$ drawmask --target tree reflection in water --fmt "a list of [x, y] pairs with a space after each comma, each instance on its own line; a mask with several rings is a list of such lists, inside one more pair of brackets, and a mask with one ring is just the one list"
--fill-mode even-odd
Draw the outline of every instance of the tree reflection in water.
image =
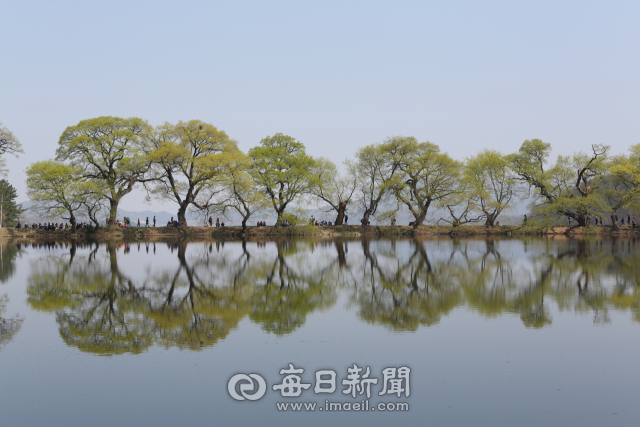
[[[142, 352], [152, 345], [194, 350], [214, 345], [229, 334], [246, 316], [267, 332], [283, 336], [305, 324], [308, 313], [334, 306], [340, 288], [347, 293], [349, 304], [366, 323], [381, 325], [396, 331], [415, 331], [421, 326], [435, 325], [456, 307], [463, 306], [489, 318], [511, 313], [518, 315], [526, 327], [538, 328], [552, 324], [549, 302], [555, 303], [559, 310], [593, 315], [594, 323], [605, 324], [611, 321], [609, 310], [629, 310], [636, 321], [640, 321], [639, 266], [637, 262], [640, 250], [635, 240], [568, 240], [564, 239], [486, 240], [441, 239], [402, 241], [310, 241], [237, 242], [186, 243], [169, 243], [170, 252], [177, 257], [176, 267], [155, 263], [140, 280], [119, 271], [117, 246], [94, 244], [80, 252], [75, 242], [66, 246], [64, 254], [53, 252], [33, 262], [28, 280], [28, 302], [34, 309], [55, 312], [61, 335], [66, 343], [88, 352], [105, 355]], [[157, 243], [143, 244], [144, 253], [149, 253], [148, 247]]]
[[335, 286], [329, 283], [335, 283], [331, 276], [335, 271], [336, 260], [315, 259], [311, 255], [315, 243], [307, 243], [291, 241], [276, 241], [277, 255], [271, 263], [267, 262], [252, 269], [251, 274], [255, 284], [251, 299], [251, 320], [260, 324], [265, 331], [281, 335], [289, 333], [304, 324], [307, 314], [318, 309], [322, 309], [332, 306], [337, 298]]
[[[24, 319], [17, 315], [10, 317], [3, 317], [7, 310], [7, 306], [9, 299], [6, 294], [0, 294], [0, 351], [12, 340], [19, 331], [23, 323]], [[0, 242], [0, 284], [6, 283], [13, 275], [15, 271], [15, 266], [16, 258], [23, 253], [23, 247], [19, 244], [15, 245], [13, 244], [7, 245]]]
[[[518, 314], [526, 327], [538, 328], [553, 323], [547, 301], [554, 301], [561, 311], [573, 310], [578, 313], [593, 313], [595, 324], [611, 322], [608, 312], [612, 308], [632, 311], [635, 321], [640, 321], [640, 295], [638, 286], [640, 249], [635, 239], [615, 240], [601, 240], [535, 239], [504, 241], [508, 248], [501, 251], [502, 241], [493, 239], [481, 240], [446, 240], [411, 241], [411, 251], [397, 252], [394, 242], [362, 241], [362, 252], [355, 257], [349, 280], [345, 284], [351, 291], [351, 306], [356, 308], [360, 317], [369, 323], [380, 324], [398, 331], [412, 331], [423, 325], [429, 326], [436, 323], [456, 306], [463, 305], [489, 318], [508, 313]], [[524, 253], [512, 253], [519, 242], [523, 243]]]
[[10, 341], [11, 341], [21, 328], [24, 319], [18, 316], [12, 317], [2, 317], [2, 316], [6, 310], [6, 305], [8, 302], [8, 297], [5, 295], [0, 295], [0, 351]]
[[[155, 324], [145, 315], [146, 305], [139, 293], [140, 289], [127, 277], [119, 271], [116, 247], [111, 245], [100, 248], [97, 243], [85, 259], [79, 259], [76, 255], [76, 242], [70, 244], [68, 256], [52, 253], [32, 264], [28, 280], [27, 301], [35, 310], [55, 311], [60, 333], [66, 343], [83, 351], [106, 355], [118, 354], [127, 352], [140, 353], [154, 342]], [[97, 254], [100, 249], [107, 250], [107, 259], [98, 259]]]
[[[312, 269], [302, 261], [306, 252], [293, 242], [276, 242], [276, 257], [252, 256], [243, 241], [241, 256], [220, 250], [220, 242], [214, 256], [211, 243], [205, 250], [187, 253], [188, 242], [169, 243], [169, 248], [178, 258], [178, 267], [173, 269], [159, 267], [157, 272], [148, 272], [145, 280], [138, 282], [120, 271], [118, 264], [117, 247], [113, 245], [95, 246], [86, 257], [76, 256], [76, 243], [69, 245], [69, 252], [62, 255], [50, 254], [33, 262], [28, 280], [28, 303], [36, 310], [55, 312], [61, 336], [67, 344], [88, 352], [104, 355], [142, 352], [155, 343], [167, 347], [196, 350], [212, 345], [228, 335], [246, 315], [262, 325], [264, 330], [278, 334], [288, 333], [303, 324], [309, 312], [332, 305], [336, 299], [335, 284], [328, 287], [326, 277], [331, 265]], [[101, 259], [97, 253], [106, 249], [108, 257]], [[129, 246], [124, 244], [124, 254], [129, 253]]]

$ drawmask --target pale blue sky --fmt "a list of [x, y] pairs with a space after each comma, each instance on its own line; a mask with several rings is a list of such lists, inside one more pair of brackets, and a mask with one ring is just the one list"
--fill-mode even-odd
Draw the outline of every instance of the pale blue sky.
[[[10, 179], [24, 200], [24, 170], [31, 162], [53, 157], [58, 139], [65, 127], [99, 115], [138, 116], [156, 125], [164, 121], [202, 119], [226, 131], [246, 151], [266, 136], [280, 131], [301, 140], [312, 155], [324, 155], [339, 163], [365, 144], [378, 142], [391, 135], [408, 135], [433, 142], [459, 160], [485, 147], [514, 152], [525, 139], [540, 138], [553, 144], [554, 155], [589, 149], [591, 143], [609, 143], [617, 153], [640, 141], [640, 1], [427, 1], [253, 2], [149, 1], [103, 2], [3, 1], [0, 31], [0, 121], [20, 139], [26, 152], [19, 160], [9, 159]], [[133, 195], [123, 198], [122, 208], [136, 210], [150, 208]], [[172, 204], [162, 209], [176, 210]]]

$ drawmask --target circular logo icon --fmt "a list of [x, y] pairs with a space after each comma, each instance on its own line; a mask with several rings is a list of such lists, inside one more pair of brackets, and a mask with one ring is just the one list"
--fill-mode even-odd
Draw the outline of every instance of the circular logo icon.
[[229, 379], [228, 386], [228, 394], [234, 399], [239, 401], [248, 400], [253, 401], [258, 400], [264, 396], [267, 390], [266, 383], [263, 377], [257, 374], [236, 374]]

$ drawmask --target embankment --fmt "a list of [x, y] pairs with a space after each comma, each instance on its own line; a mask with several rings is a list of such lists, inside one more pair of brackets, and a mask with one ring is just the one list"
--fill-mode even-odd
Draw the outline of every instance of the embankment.
[[515, 226], [486, 227], [482, 226], [462, 226], [454, 228], [447, 226], [421, 226], [415, 229], [408, 226], [356, 226], [343, 225], [325, 227], [309, 226], [287, 227], [248, 227], [244, 233], [241, 227], [132, 227], [128, 228], [110, 227], [102, 227], [97, 230], [81, 229], [74, 233], [70, 229], [53, 231], [25, 229], [0, 228], [0, 237], [13, 239], [58, 240], [74, 239], [100, 241], [122, 240], [133, 241], [192, 238], [201, 240], [234, 238], [265, 239], [284, 237], [336, 237], [357, 238], [364, 237], [375, 238], [449, 236], [461, 237], [502, 236], [513, 237], [523, 235], [561, 235], [577, 237], [582, 236], [619, 236], [640, 234], [640, 228], [603, 226], [587, 227], [550, 227], [546, 228]]

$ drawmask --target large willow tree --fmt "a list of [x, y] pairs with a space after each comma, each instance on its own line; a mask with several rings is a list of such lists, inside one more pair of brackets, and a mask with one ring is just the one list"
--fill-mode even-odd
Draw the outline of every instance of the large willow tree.
[[133, 190], [135, 185], [146, 180], [149, 169], [149, 163], [142, 148], [143, 136], [149, 133], [152, 129], [147, 122], [139, 118], [123, 118], [106, 116], [81, 121], [75, 126], [67, 127], [61, 136], [56, 154], [59, 161], [66, 161], [82, 169], [84, 179], [95, 181], [101, 190], [101, 196], [109, 201], [110, 210], [109, 214], [110, 224], [115, 224], [118, 206], [122, 198]]
[[607, 156], [608, 146], [592, 145], [592, 154], [577, 153], [572, 156], [559, 156], [555, 164], [548, 167], [547, 162], [551, 149], [551, 145], [538, 139], [524, 141], [518, 152], [508, 157], [512, 168], [519, 179], [535, 191], [534, 196], [538, 202], [536, 209], [544, 215], [558, 215], [570, 218], [580, 226], [586, 226], [591, 218], [600, 214], [607, 209], [600, 190], [606, 176]]
[[440, 148], [431, 142], [418, 143], [414, 137], [396, 137], [390, 139], [383, 147], [389, 147], [390, 155], [398, 166], [399, 171], [392, 182], [392, 188], [397, 199], [408, 208], [414, 218], [413, 224], [414, 229], [423, 224], [429, 209], [435, 203], [439, 203], [453, 193], [456, 187], [456, 181], [460, 174], [462, 167], [461, 163], [452, 159], [447, 153], [441, 153]]
[[85, 203], [99, 190], [93, 183], [82, 178], [82, 171], [80, 167], [49, 160], [32, 163], [26, 171], [27, 177], [27, 193], [33, 203], [32, 210], [46, 217], [60, 217], [70, 222], [72, 229], [76, 228], [76, 216]]
[[307, 155], [304, 145], [290, 136], [278, 133], [273, 136], [266, 137], [261, 141], [260, 145], [249, 150], [248, 154], [252, 161], [251, 173], [258, 185], [269, 197], [277, 216], [277, 225], [281, 225], [284, 212], [291, 202], [309, 192], [316, 178], [312, 172], [316, 162], [311, 156]]
[[518, 195], [518, 182], [513, 172], [509, 167], [509, 162], [507, 157], [499, 152], [494, 150], [485, 149], [466, 160], [463, 176], [464, 183], [467, 187], [470, 197], [474, 202], [475, 207], [483, 213], [486, 226], [494, 226], [497, 219], [500, 214], [511, 207]]
[[235, 141], [230, 139], [224, 131], [219, 130], [211, 124], [196, 120], [185, 122], [181, 121], [174, 125], [167, 123], [159, 126], [147, 138], [148, 159], [152, 162], [154, 169], [154, 181], [151, 188], [152, 193], [160, 199], [175, 201], [179, 206], [177, 214], [179, 225], [186, 225], [186, 211], [192, 205], [199, 209], [205, 209], [209, 207], [215, 194], [212, 190], [221, 179], [227, 166], [242, 156]]

